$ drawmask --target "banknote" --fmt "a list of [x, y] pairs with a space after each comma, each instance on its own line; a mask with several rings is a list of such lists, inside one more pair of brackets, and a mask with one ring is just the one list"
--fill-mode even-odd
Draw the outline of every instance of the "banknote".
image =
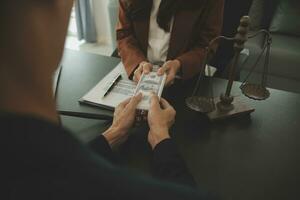
[[156, 71], [157, 67], [155, 65], [153, 68], [154, 70], [147, 74], [142, 74], [135, 91], [135, 94], [141, 93], [143, 94], [143, 98], [142, 100], [137, 107], [137, 109], [142, 110], [149, 110], [151, 97], [153, 93], [159, 96], [160, 97], [163, 91], [166, 79], [166, 74], [162, 75], [163, 76], [158, 76]]

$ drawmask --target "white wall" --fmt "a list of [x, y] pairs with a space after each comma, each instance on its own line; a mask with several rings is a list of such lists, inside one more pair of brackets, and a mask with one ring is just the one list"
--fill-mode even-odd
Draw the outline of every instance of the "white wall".
[[98, 42], [107, 44], [110, 43], [110, 37], [111, 39], [110, 32], [110, 28], [108, 14], [107, 8], [107, 4], [109, 0], [93, 0], [92, 2], [94, 14], [96, 25], [97, 32], [98, 36]]
[[116, 17], [117, 13], [117, 9], [109, 10], [108, 6], [113, 6], [117, 8], [118, 2], [117, 0], [92, 0], [92, 4], [94, 9], [94, 13], [98, 38], [98, 42], [100, 43], [114, 45], [115, 36], [111, 34], [114, 34]]

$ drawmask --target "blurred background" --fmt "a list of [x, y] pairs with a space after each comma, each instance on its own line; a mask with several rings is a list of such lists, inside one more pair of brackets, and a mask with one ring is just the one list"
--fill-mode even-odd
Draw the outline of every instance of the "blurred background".
[[[273, 39], [271, 50], [270, 64], [268, 80], [268, 87], [283, 90], [300, 93], [300, 9], [300, 0], [225, 0], [224, 17], [224, 23], [222, 31], [222, 35], [229, 36], [234, 36], [241, 16], [248, 15], [251, 17], [251, 32], [253, 33], [261, 29], [265, 29], [271, 32]], [[66, 43], [66, 48], [109, 56], [111, 56], [116, 48], [115, 26], [118, 19], [118, 0], [76, 0], [74, 6], [71, 16], [69, 30]], [[261, 51], [266, 39], [265, 35], [260, 36], [250, 40], [246, 44], [245, 50], [242, 53], [236, 80], [243, 81], [251, 69]], [[233, 53], [232, 44], [225, 43], [221, 43], [215, 57], [210, 64], [218, 69], [217, 75], [226, 79], [226, 70], [232, 59]], [[253, 71], [251, 78], [254, 82], [260, 81], [263, 71], [263, 59]]]
[[65, 45], [68, 49], [84, 51], [98, 54], [110, 56], [116, 47], [115, 30], [115, 26], [117, 21], [118, 13], [118, 0], [76, 0], [72, 11], [67, 39]]

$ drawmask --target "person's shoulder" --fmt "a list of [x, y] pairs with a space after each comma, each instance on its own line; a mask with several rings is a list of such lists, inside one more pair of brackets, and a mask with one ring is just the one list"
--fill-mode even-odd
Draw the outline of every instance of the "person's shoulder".
[[13, 124], [24, 125], [28, 125], [26, 126], [30, 127], [30, 125], [34, 124], [34, 127], [43, 126], [47, 126], [51, 127], [60, 128], [60, 126], [59, 125], [44, 118], [36, 115], [14, 113], [8, 112], [0, 112], [0, 120], [1, 118], [0, 126], [13, 126]]
[[21, 163], [26, 166], [30, 163], [34, 163], [39, 166], [41, 166], [46, 163], [54, 163], [60, 160], [66, 161], [77, 157], [86, 153], [84, 146], [73, 134], [66, 130], [58, 124], [53, 123], [45, 119], [35, 116], [25, 115], [7, 114], [3, 115], [1, 112], [0, 117], [0, 128], [3, 144], [1, 144], [1, 149], [6, 155], [8, 162], [6, 163]]
[[[20, 143], [25, 142], [30, 142], [34, 143], [34, 141], [39, 140], [43, 138], [50, 138], [48, 139], [60, 137], [64, 135], [69, 135], [69, 132], [61, 127], [59, 124], [56, 124], [40, 117], [31, 115], [26, 115], [10, 113], [5, 113], [1, 112], [0, 115], [0, 129], [2, 133], [2, 137], [6, 138], [6, 141], [8, 141], [12, 144], [17, 141]], [[41, 142], [44, 140], [40, 141]]]

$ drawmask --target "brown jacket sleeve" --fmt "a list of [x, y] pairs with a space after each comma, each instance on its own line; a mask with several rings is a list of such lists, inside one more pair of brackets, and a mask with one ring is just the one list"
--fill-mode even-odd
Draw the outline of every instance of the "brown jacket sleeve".
[[[195, 38], [196, 43], [192, 49], [176, 58], [181, 62], [182, 69], [181, 67], [182, 75], [183, 79], [187, 79], [191, 78], [196, 74], [200, 72], [202, 63], [204, 61], [205, 53], [205, 47], [207, 47], [210, 41], [214, 38], [220, 35], [222, 27], [223, 19], [224, 0], [209, 0], [207, 4], [207, 8], [205, 12], [203, 20], [201, 20], [197, 28], [197, 32], [198, 38]], [[215, 45], [212, 50], [215, 52], [217, 48], [217, 45]]]
[[126, 16], [125, 7], [124, 3], [120, 0], [119, 16], [119, 20], [116, 28], [117, 36], [117, 41], [118, 51], [126, 70], [128, 77], [132, 74], [134, 70], [142, 61], [146, 61], [147, 59], [143, 52], [139, 49], [138, 42], [134, 36], [132, 28], [132, 24]]

